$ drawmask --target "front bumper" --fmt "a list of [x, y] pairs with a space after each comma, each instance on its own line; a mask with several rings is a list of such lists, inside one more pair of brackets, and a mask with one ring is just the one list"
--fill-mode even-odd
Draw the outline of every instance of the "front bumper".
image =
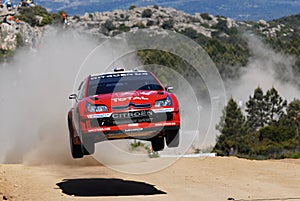
[[179, 111], [175, 111], [171, 108], [165, 108], [167, 109], [154, 111], [150, 110], [121, 111], [113, 113], [91, 114], [81, 117], [80, 122], [82, 137], [85, 138], [93, 138], [97, 141], [116, 139], [138, 138], [139, 139], [148, 139], [158, 134], [163, 135], [166, 130], [172, 130], [180, 128], [180, 116]]
[[150, 139], [154, 137], [155, 136], [159, 135], [164, 137], [165, 131], [174, 130], [179, 130], [181, 126], [166, 126], [164, 127], [157, 127], [139, 128], [128, 130], [118, 130], [112, 131], [96, 132], [92, 132], [86, 133], [82, 135], [84, 141], [89, 140], [87, 141], [91, 141], [98, 142], [108, 140], [129, 139], [152, 140]]

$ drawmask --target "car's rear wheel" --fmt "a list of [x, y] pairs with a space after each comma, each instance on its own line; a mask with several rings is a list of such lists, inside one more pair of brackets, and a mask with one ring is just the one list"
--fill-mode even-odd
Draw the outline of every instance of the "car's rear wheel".
[[151, 139], [151, 143], [153, 151], [160, 151], [164, 149], [164, 138], [162, 137], [155, 136], [155, 137]]
[[166, 142], [167, 146], [172, 148], [173, 147], [178, 147], [179, 145], [180, 138], [179, 129], [175, 129], [177, 130], [172, 130], [166, 131], [165, 138], [166, 138]]

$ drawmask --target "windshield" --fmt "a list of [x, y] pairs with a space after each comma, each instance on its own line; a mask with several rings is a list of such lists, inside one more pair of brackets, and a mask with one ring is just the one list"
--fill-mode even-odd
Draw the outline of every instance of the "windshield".
[[117, 92], [121, 92], [141, 90], [163, 90], [163, 88], [151, 74], [147, 72], [134, 72], [132, 73], [126, 73], [110, 74], [95, 76], [90, 77], [87, 92], [87, 96], [91, 96], [101, 94], [105, 94]]

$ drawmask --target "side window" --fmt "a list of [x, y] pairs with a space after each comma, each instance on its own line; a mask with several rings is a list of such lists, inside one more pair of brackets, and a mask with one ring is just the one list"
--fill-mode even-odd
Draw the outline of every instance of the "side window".
[[79, 100], [83, 99], [85, 86], [85, 81], [82, 81], [80, 85], [79, 84], [78, 93], [78, 98]]

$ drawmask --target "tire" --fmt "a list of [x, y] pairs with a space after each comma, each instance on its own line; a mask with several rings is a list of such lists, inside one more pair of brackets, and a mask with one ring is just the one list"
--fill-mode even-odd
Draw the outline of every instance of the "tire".
[[75, 145], [73, 141], [73, 138], [70, 133], [70, 145], [72, 157], [75, 159], [78, 158], [83, 158], [83, 154], [84, 155], [82, 150], [82, 146], [80, 145]]
[[164, 138], [162, 137], [156, 137], [158, 136], [155, 137], [151, 139], [151, 143], [153, 151], [160, 151], [164, 149]]
[[94, 154], [95, 150], [95, 143], [90, 141], [84, 141], [82, 144], [82, 148], [84, 156], [85, 155], [89, 155]]
[[68, 119], [69, 132], [69, 136], [70, 146], [72, 156], [74, 159], [79, 158], [83, 158], [82, 146], [80, 145], [78, 145], [74, 144], [73, 139], [73, 129], [70, 119]]
[[178, 147], [179, 145], [180, 138], [179, 129], [177, 130], [172, 130], [166, 131], [165, 138], [166, 138], [166, 142], [167, 146], [171, 148], [174, 147]]

